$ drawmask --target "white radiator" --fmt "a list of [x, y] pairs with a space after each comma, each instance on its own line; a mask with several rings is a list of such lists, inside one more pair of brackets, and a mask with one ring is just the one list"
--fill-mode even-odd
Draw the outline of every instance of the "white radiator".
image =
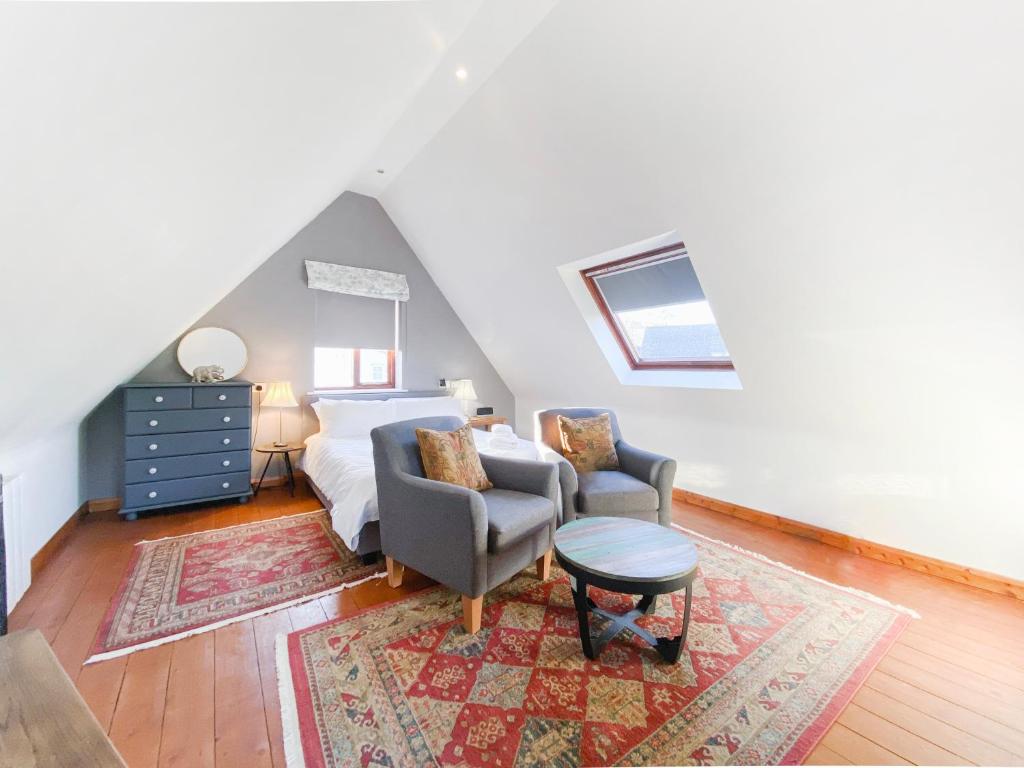
[[23, 508], [22, 483], [20, 476], [3, 477], [3, 506], [4, 541], [7, 570], [7, 593], [8, 611], [12, 610], [28, 588], [31, 580], [31, 553], [27, 544], [26, 516]]

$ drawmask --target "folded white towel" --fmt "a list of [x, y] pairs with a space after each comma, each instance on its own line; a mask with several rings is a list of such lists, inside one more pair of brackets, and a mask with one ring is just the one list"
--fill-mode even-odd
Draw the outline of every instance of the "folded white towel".
[[490, 447], [494, 449], [514, 449], [518, 447], [518, 439], [510, 426], [505, 424], [497, 424], [492, 426], [489, 443]]

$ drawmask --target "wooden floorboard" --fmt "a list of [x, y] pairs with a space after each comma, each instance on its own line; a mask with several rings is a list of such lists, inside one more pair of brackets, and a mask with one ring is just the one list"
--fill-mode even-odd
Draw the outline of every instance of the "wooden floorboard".
[[171, 645], [172, 651], [168, 678], [167, 692], [158, 762], [159, 768], [213, 768], [215, 764], [214, 753], [215, 727], [215, 633], [210, 632], [186, 638]]
[[[248, 505], [224, 504], [146, 517], [129, 524], [106, 512], [87, 516], [40, 574], [11, 615], [11, 628], [41, 628], [101, 725], [106, 729], [131, 766], [222, 768], [230, 766], [284, 767], [274, 648], [276, 636], [389, 601], [431, 585], [430, 581], [408, 569], [402, 587], [396, 590], [376, 579], [330, 596], [117, 659], [82, 666], [137, 541], [178, 535], [318, 509], [321, 504], [303, 487], [291, 498], [283, 487], [266, 490]], [[923, 617], [910, 625], [807, 759], [808, 764], [1024, 764], [1024, 603], [866, 558], [695, 507], [676, 504], [675, 520], [695, 531], [755, 551], [829, 581], [866, 590], [919, 611]]]
[[265, 709], [264, 713], [271, 751], [271, 760], [275, 768], [285, 768], [286, 764], [283, 747], [282, 728], [276, 669], [276, 641], [278, 636], [294, 631], [288, 611], [278, 611], [257, 618], [253, 620], [258, 655], [260, 679]]
[[159, 647], [142, 650], [131, 655], [128, 659], [109, 734], [111, 739], [130, 768], [153, 768], [157, 767], [167, 696], [167, 683], [173, 647], [168, 644]]
[[215, 629], [215, 765], [224, 768], [243, 766], [250, 768], [270, 768], [272, 762], [253, 621], [249, 620]]

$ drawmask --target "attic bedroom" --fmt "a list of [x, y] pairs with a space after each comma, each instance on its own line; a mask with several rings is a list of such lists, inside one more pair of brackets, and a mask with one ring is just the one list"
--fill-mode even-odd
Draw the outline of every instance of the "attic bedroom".
[[326, 768], [330, 766], [891, 765], [1024, 765], [1024, 529], [1020, 497], [1024, 210], [1024, 6], [1010, 0], [692, 2], [688, 0], [344, 0], [332, 2], [14, 2], [0, 4], [0, 320], [6, 329], [0, 387], [0, 766]]

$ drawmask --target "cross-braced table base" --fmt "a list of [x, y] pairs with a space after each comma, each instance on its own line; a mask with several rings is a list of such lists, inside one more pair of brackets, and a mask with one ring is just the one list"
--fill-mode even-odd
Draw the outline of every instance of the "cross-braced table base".
[[[677, 662], [684, 646], [690, 621], [692, 593], [692, 583], [685, 586], [685, 603], [682, 629], [681, 634], [673, 638], [659, 638], [636, 624], [636, 620], [642, 616], [652, 614], [656, 607], [656, 595], [642, 596], [635, 608], [624, 614], [614, 614], [599, 607], [587, 595], [587, 584], [577, 577], [575, 587], [572, 592], [578, 618], [580, 635], [584, 653], [589, 660], [596, 661], [604, 648], [612, 639], [626, 629], [656, 649], [665, 661], [672, 663]], [[590, 613], [606, 618], [610, 623], [597, 638], [591, 634], [589, 618]]]

